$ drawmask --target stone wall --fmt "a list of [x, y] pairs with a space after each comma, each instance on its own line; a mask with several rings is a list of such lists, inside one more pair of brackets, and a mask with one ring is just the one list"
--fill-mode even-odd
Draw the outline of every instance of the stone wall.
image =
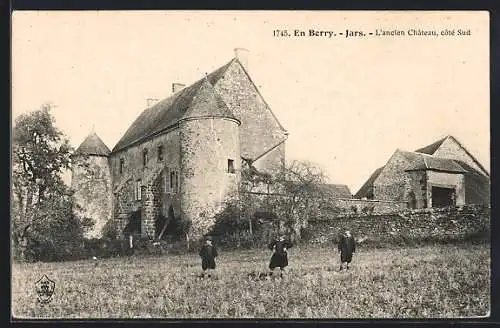
[[[141, 226], [141, 235], [146, 236], [155, 236], [154, 218], [162, 214], [167, 217], [169, 207], [173, 206], [175, 213], [180, 213], [179, 193], [177, 188], [170, 189], [170, 171], [180, 173], [180, 145], [178, 128], [170, 131], [110, 155], [110, 164], [113, 180], [114, 204], [114, 216], [119, 237], [128, 222], [130, 214], [140, 210], [142, 215]], [[135, 194], [138, 180], [140, 179], [142, 199], [137, 201]], [[143, 154], [146, 149], [149, 156], [146, 165], [144, 165]], [[158, 157], [158, 149], [161, 145], [163, 149], [163, 160]], [[125, 163], [123, 170], [120, 174], [120, 159], [124, 159]]]
[[[222, 205], [232, 196], [237, 196], [237, 188], [241, 173], [240, 145], [239, 141], [238, 124], [235, 120], [216, 118], [204, 118], [195, 120], [184, 121], [180, 123], [181, 161], [180, 190], [182, 217], [193, 222], [190, 234], [194, 239], [207, 232], [213, 224], [214, 215], [222, 209]], [[228, 172], [228, 159], [233, 160], [234, 172]]]
[[143, 187], [142, 186], [142, 191], [141, 224], [141, 235], [144, 237], [148, 237], [151, 239], [155, 237], [157, 233], [155, 223], [161, 214], [161, 209], [162, 205], [161, 198], [161, 176], [158, 177]]
[[490, 208], [482, 205], [467, 205], [458, 207], [435, 209], [424, 209], [403, 211], [399, 213], [376, 215], [353, 215], [327, 220], [312, 220], [308, 221], [307, 233], [311, 243], [325, 244], [334, 242], [342, 228], [349, 228], [360, 243], [387, 243], [398, 242], [402, 240], [463, 240], [475, 234], [489, 235], [490, 227]]
[[141, 207], [141, 202], [134, 199], [134, 189], [135, 187], [132, 179], [127, 179], [120, 184], [116, 189], [114, 196], [114, 219], [116, 223], [117, 237], [121, 237], [124, 229], [128, 223], [128, 219], [131, 213], [138, 211]]
[[406, 190], [406, 198], [408, 202], [409, 207], [414, 209], [423, 208], [427, 208], [427, 180], [426, 171], [407, 171], [406, 174], [407, 189]]
[[93, 229], [86, 233], [86, 237], [91, 238], [101, 238], [103, 229], [106, 224], [112, 217], [112, 203], [111, 180], [108, 158], [104, 156], [97, 156], [94, 155], [86, 157], [78, 156], [73, 157], [73, 162], [71, 186], [75, 193], [73, 195], [75, 202], [78, 206], [75, 212], [84, 217], [91, 218], [94, 223]]
[[[122, 179], [132, 178], [134, 182], [139, 179], [143, 179], [159, 168], [165, 167], [176, 170], [180, 169], [180, 153], [179, 132], [178, 128], [157, 136], [153, 138], [110, 155], [110, 165], [114, 188], [124, 180]], [[159, 162], [158, 155], [158, 147], [163, 145], [163, 160]], [[143, 153], [146, 149], [148, 153], [148, 160], [146, 166], [144, 166], [143, 159]], [[124, 170], [120, 174], [120, 159], [124, 159]]]
[[390, 159], [374, 183], [373, 187], [374, 199], [396, 201], [405, 201], [404, 197], [406, 189], [406, 174], [405, 170], [408, 166], [408, 162], [400, 152], [396, 151]]
[[482, 169], [467, 153], [453, 138], [449, 137], [440, 146], [433, 155], [437, 157], [444, 158], [448, 158], [456, 160], [463, 162], [479, 171], [486, 175], [487, 173], [482, 170]]
[[280, 164], [283, 168], [285, 164], [285, 141], [278, 146], [254, 162], [253, 165], [255, 168], [261, 172], [272, 172], [272, 171], [280, 168]]
[[[230, 65], [225, 73], [223, 78], [216, 83], [215, 88], [229, 108], [241, 122], [240, 128], [241, 156], [247, 158], [254, 159], [286, 139], [285, 132], [269, 108], [265, 101], [251, 81], [249, 77], [236, 60]], [[284, 147], [265, 155], [266, 159], [262, 158], [259, 169], [266, 171], [280, 165], [284, 160]]]
[[398, 202], [378, 200], [347, 199], [336, 199], [332, 201], [333, 206], [339, 207], [340, 209], [338, 216], [351, 213], [351, 214], [360, 213], [380, 214], [391, 213], [403, 210], [407, 208], [407, 202]]

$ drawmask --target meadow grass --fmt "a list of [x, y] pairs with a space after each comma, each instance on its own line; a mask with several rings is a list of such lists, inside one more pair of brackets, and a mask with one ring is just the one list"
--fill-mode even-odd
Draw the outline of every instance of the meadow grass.
[[[444, 245], [391, 249], [359, 249], [348, 272], [338, 272], [339, 256], [331, 248], [297, 247], [290, 250], [288, 271], [283, 279], [258, 279], [248, 276], [253, 272], [265, 272], [271, 254], [264, 250], [221, 252], [217, 262], [216, 278], [200, 279], [201, 261], [197, 255], [170, 255], [150, 257], [133, 257], [54, 263], [13, 263], [12, 268], [12, 316], [20, 318], [455, 318], [488, 315], [490, 307], [490, 245], [469, 245]], [[38, 302], [34, 283], [45, 274], [56, 283], [52, 301], [46, 305]]]

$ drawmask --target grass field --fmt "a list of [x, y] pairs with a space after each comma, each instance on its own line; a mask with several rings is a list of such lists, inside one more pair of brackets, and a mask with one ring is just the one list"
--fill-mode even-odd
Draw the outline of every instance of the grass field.
[[[452, 318], [488, 315], [490, 304], [490, 245], [441, 245], [416, 248], [360, 250], [354, 257], [351, 271], [338, 273], [338, 255], [325, 248], [295, 248], [290, 250], [288, 272], [283, 279], [262, 280], [249, 278], [250, 272], [265, 271], [271, 254], [263, 250], [222, 252], [217, 261], [217, 278], [200, 279], [200, 259], [195, 255], [187, 255], [139, 258], [135, 257], [58, 263], [12, 264], [12, 308], [14, 317], [59, 318], [315, 318]], [[34, 284], [45, 274], [55, 282], [55, 292], [49, 304], [38, 303]]]

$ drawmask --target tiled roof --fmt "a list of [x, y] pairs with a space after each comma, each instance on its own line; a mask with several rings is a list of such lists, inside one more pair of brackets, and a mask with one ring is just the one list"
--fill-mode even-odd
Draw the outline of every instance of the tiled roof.
[[339, 184], [324, 184], [320, 185], [320, 187], [323, 191], [324, 192], [336, 199], [341, 198], [352, 198], [352, 196], [350, 191], [347, 185]]
[[447, 136], [429, 145], [419, 149], [415, 150], [415, 152], [423, 153], [431, 155], [435, 153], [437, 150], [448, 137], [449, 136]]
[[89, 134], [76, 150], [74, 154], [77, 155], [90, 155], [107, 156], [110, 154], [110, 150], [98, 136], [95, 132], [91, 132], [93, 133]]
[[355, 198], [365, 198], [363, 197], [372, 198], [373, 196], [373, 185], [375, 181], [378, 177], [384, 168], [386, 166], [382, 166], [374, 171], [367, 181], [366, 181], [355, 195]]
[[429, 155], [419, 153], [409, 152], [401, 152], [408, 156], [412, 156], [414, 157], [410, 165], [406, 170], [408, 171], [415, 170], [432, 170], [445, 172], [462, 173], [468, 172], [456, 162], [454, 160], [445, 158], [440, 158]]
[[470, 156], [472, 160], [476, 163], [483, 172], [485, 175], [489, 177], [489, 173], [488, 172], [478, 160], [466, 149], [456, 138], [451, 135], [449, 135], [425, 147], [419, 149], [414, 152], [417, 152], [432, 155], [439, 149], [445, 140], [449, 138], [452, 140], [462, 148], [468, 156]]
[[[176, 124], [186, 113], [189, 107], [193, 105], [193, 100], [200, 97], [207, 99], [211, 97], [213, 102], [217, 103], [218, 109], [221, 109], [220, 97], [216, 96], [209, 96], [208, 93], [215, 92], [213, 86], [223, 75], [226, 70], [236, 59], [232, 59], [231, 61], [198, 81], [143, 111], [126, 132], [113, 149], [114, 152], [122, 149], [162, 131]], [[201, 105], [199, 101], [196, 111], [206, 112], [208, 108], [200, 109]], [[230, 111], [226, 107], [221, 110], [225, 115], [229, 115]], [[212, 88], [208, 87], [208, 83]], [[235, 117], [230, 114], [233, 119]]]
[[225, 117], [229, 118], [236, 119], [232, 112], [230, 110], [220, 96], [215, 90], [211, 83], [207, 79], [203, 79], [201, 84], [192, 100], [188, 110], [187, 110], [183, 116], [183, 118], [191, 118], [209, 116], [221, 117]]

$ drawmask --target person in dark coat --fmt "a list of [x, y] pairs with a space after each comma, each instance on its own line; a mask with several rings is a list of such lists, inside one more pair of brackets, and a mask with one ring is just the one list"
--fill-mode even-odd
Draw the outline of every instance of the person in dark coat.
[[204, 277], [207, 272], [209, 277], [211, 277], [211, 270], [215, 270], [216, 266], [215, 259], [218, 255], [217, 250], [210, 236], [207, 236], [203, 245], [200, 250], [199, 254], [202, 259], [202, 267]]
[[269, 268], [272, 274], [275, 268], [280, 267], [280, 274], [282, 275], [284, 270], [288, 265], [287, 249], [291, 248], [293, 246], [291, 242], [285, 239], [286, 238], [282, 236], [275, 240], [268, 245], [268, 248], [273, 251], [273, 254], [270, 261]]
[[355, 240], [349, 230], [345, 229], [343, 233], [341, 233], [338, 243], [338, 251], [340, 252], [341, 262], [339, 271], [342, 271], [344, 262], [346, 265], [346, 269], [349, 270], [349, 265], [352, 261], [352, 257], [356, 250], [356, 245]]

